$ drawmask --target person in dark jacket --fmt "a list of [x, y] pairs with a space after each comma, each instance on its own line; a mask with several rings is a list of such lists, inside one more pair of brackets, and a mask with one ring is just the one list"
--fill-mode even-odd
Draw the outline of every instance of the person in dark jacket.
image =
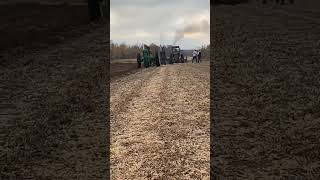
[[155, 58], [154, 59], [157, 67], [160, 66], [160, 60], [158, 55], [158, 51], [156, 51], [155, 54]]
[[184, 63], [184, 56], [181, 52], [180, 61], [182, 63]]
[[141, 57], [140, 53], [137, 53], [137, 58], [138, 68], [141, 68]]

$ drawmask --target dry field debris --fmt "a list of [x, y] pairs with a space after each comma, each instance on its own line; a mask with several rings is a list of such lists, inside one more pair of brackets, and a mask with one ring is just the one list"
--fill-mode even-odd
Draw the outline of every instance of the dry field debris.
[[213, 42], [212, 55], [212, 65], [211, 69], [214, 77], [210, 80], [213, 85], [212, 94], [212, 136], [212, 174], [223, 179], [232, 179], [236, 177], [240, 179], [276, 179], [280, 176], [284, 179], [291, 177], [299, 177], [303, 179], [320, 179], [320, 116], [319, 112], [320, 78], [320, 50], [316, 43], [320, 40], [320, 22], [319, 11], [300, 9], [296, 6], [281, 7], [263, 6], [257, 7], [249, 5], [238, 5], [236, 6], [224, 6], [214, 7], [212, 31], [211, 36]]
[[200, 64], [193, 64], [189, 63], [183, 64], [166, 65], [161, 67], [144, 69], [128, 76], [116, 79], [111, 82], [111, 113], [111, 179], [209, 179], [209, 157], [210, 153], [209, 136], [209, 62], [207, 61]]

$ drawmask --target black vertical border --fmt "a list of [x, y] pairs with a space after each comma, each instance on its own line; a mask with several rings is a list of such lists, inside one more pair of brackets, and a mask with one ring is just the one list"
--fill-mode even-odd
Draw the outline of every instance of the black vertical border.
[[106, 143], [107, 147], [106, 148], [106, 161], [107, 161], [106, 165], [107, 169], [106, 174], [106, 179], [111, 179], [111, 174], [110, 155], [110, 111], [110, 0], [105, 0], [107, 7], [107, 12], [109, 12], [104, 14], [108, 15], [106, 17], [107, 21], [106, 24], [106, 30], [108, 45], [106, 65], [106, 89], [107, 92], [106, 93], [107, 98], [106, 99], [106, 111], [107, 116], [106, 127], [106, 138], [105, 138], [107, 142]]
[[216, 120], [217, 116], [217, 100], [215, 99], [218, 88], [216, 79], [217, 79], [218, 70], [217, 65], [215, 62], [214, 55], [214, 48], [215, 33], [214, 35], [215, 21], [214, 10], [215, 0], [210, 0], [210, 179], [216, 179], [215, 175], [214, 160], [214, 151], [215, 143], [213, 134], [214, 132], [214, 121]]

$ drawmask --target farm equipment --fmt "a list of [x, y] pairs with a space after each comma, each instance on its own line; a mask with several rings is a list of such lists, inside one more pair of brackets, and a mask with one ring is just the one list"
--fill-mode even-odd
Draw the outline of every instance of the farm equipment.
[[169, 63], [171, 64], [176, 63], [180, 63], [180, 58], [181, 54], [180, 47], [178, 46], [172, 46], [171, 49], [171, 51]]
[[142, 63], [145, 68], [147, 68], [151, 66], [160, 66], [160, 64], [165, 65], [168, 63], [171, 64], [178, 63], [182, 63], [186, 62], [186, 60], [183, 54], [182, 54], [179, 46], [169, 46], [169, 48], [167, 50], [165, 46], [160, 46], [158, 50], [156, 49], [154, 53], [154, 55], [151, 51], [151, 50], [150, 46], [144, 45], [143, 44], [142, 57], [138, 63], [139, 65], [139, 62]]
[[160, 56], [160, 60], [161, 64], [167, 65], [166, 64], [167, 59], [166, 56], [165, 47], [160, 47], [160, 54], [159, 52]]
[[[138, 63], [139, 65], [139, 62], [142, 63], [145, 68], [147, 68], [151, 66], [160, 66], [159, 57], [157, 50], [154, 54], [151, 52], [151, 48], [148, 46], [144, 44], [143, 47], [142, 54], [142, 58], [140, 58], [140, 60]], [[138, 56], [137, 55], [137, 60], [138, 58], [139, 60]]]
[[172, 56], [174, 60], [174, 63], [185, 63], [186, 61], [186, 60], [183, 53], [182, 54], [181, 50], [179, 46], [172, 46], [172, 52], [173, 56]]
[[151, 64], [151, 58], [150, 51], [150, 47], [146, 45], [143, 46], [142, 56], [142, 60], [145, 68], [148, 68]]

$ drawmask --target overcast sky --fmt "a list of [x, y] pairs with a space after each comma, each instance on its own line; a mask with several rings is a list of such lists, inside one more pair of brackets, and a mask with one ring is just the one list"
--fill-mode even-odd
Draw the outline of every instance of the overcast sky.
[[[209, 28], [210, 18], [210, 0], [111, 0], [110, 3], [111, 4], [110, 9], [111, 16], [110, 25], [111, 40], [117, 43], [138, 44], [144, 43], [148, 44], [152, 43], [159, 44], [159, 43], [169, 45], [173, 44], [175, 39], [179, 39], [176, 44], [185, 49], [191, 49], [199, 47], [202, 45], [207, 45], [210, 41], [210, 32]], [[180, 35], [175, 34], [180, 31]]]

